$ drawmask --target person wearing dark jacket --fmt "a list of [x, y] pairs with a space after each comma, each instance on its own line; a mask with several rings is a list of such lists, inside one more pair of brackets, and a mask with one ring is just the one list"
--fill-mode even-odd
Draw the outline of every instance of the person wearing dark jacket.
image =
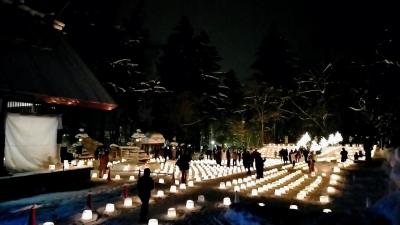
[[187, 175], [187, 173], [190, 167], [190, 164], [191, 158], [189, 153], [186, 152], [180, 156], [176, 163], [176, 164], [181, 172], [181, 183], [186, 183]]
[[149, 168], [146, 168], [142, 177], [140, 177], [137, 183], [138, 195], [142, 203], [141, 208], [139, 221], [142, 222], [147, 222], [148, 218], [147, 219], [149, 205], [149, 201], [151, 196], [151, 192], [155, 187], [154, 181], [150, 176], [150, 172], [151, 172]]
[[264, 163], [266, 159], [263, 159], [260, 152], [256, 151], [258, 150], [256, 148], [253, 153], [253, 155], [255, 162], [256, 169], [257, 179], [263, 178], [263, 175]]
[[250, 168], [253, 160], [251, 155], [246, 149], [243, 153], [243, 165], [247, 170], [247, 174], [250, 175], [251, 173]]

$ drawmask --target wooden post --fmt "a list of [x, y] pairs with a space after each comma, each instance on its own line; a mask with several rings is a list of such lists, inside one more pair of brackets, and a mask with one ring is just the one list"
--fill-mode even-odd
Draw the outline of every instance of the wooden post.
[[7, 173], [4, 163], [5, 149], [5, 123], [7, 111], [7, 100], [3, 97], [1, 97], [0, 100], [0, 176], [2, 175], [6, 175]]

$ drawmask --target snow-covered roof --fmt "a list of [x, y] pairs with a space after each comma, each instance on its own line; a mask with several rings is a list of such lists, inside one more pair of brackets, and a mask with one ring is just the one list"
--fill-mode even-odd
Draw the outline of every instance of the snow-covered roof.
[[165, 143], [165, 139], [161, 133], [153, 133], [149, 135], [149, 136], [145, 138], [144, 143], [147, 144], [163, 144]]

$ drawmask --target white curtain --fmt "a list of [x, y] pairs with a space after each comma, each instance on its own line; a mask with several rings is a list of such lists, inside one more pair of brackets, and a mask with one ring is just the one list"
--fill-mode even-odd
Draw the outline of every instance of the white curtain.
[[43, 169], [47, 169], [49, 164], [52, 164], [58, 161], [57, 146], [57, 129], [59, 122], [56, 116], [42, 116], [24, 115], [13, 113], [8, 113], [6, 118], [5, 165], [10, 172], [20, 172], [35, 171]]

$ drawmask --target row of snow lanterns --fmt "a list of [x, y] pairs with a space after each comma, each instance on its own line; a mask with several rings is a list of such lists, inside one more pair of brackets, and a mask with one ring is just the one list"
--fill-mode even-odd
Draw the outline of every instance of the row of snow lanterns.
[[323, 137], [321, 139], [319, 143], [311, 139], [311, 138], [307, 131], [300, 139], [296, 144], [296, 148], [302, 147], [306, 147], [307, 143], [311, 141], [310, 151], [315, 151], [320, 150], [330, 145], [335, 145], [343, 141], [343, 139], [342, 135], [338, 132], [334, 133], [336, 134], [331, 134], [328, 136], [328, 140]]
[[[68, 160], [64, 160], [63, 165], [63, 169], [65, 170], [69, 170], [71, 166], [77, 167], [78, 168], [82, 168], [86, 166], [89, 167], [93, 167], [93, 160], [89, 159], [90, 160], [72, 160], [70, 164]], [[55, 164], [50, 164], [48, 168], [49, 171], [52, 172], [56, 171], [56, 167]]]

